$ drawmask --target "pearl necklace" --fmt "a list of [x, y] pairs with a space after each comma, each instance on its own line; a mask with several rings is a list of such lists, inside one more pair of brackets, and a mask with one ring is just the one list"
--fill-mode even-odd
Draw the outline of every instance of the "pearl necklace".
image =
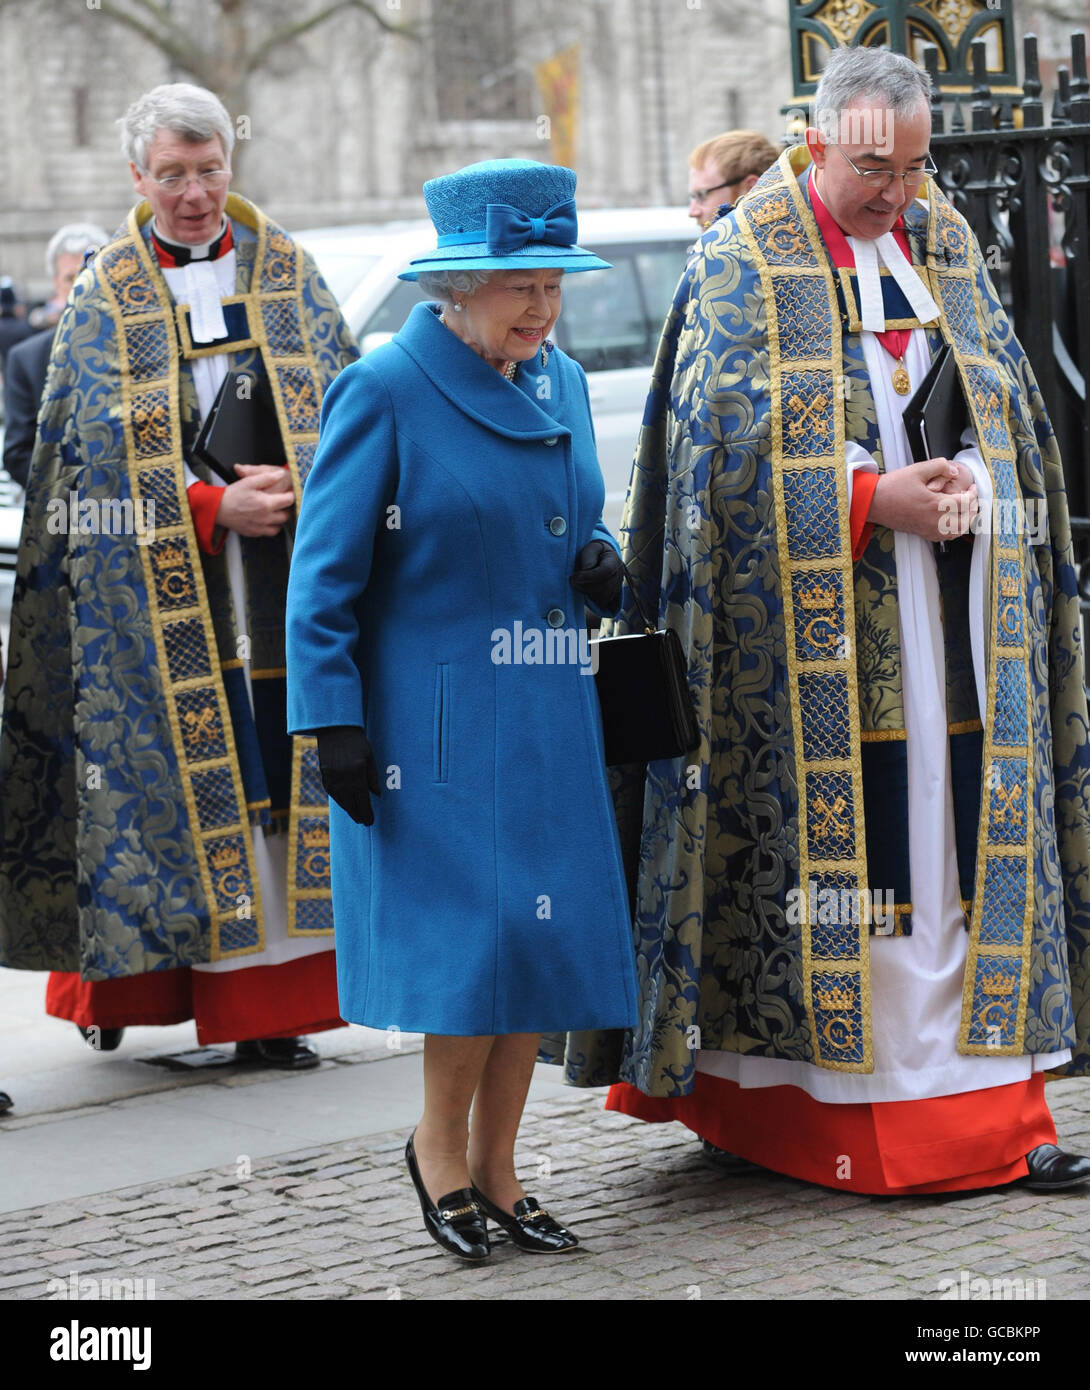
[[[502, 370], [502, 374], [508, 382], [513, 382], [518, 368], [518, 361], [511, 360], [506, 362]], [[447, 323], [442, 312], [439, 316], [439, 322], [453, 331]]]

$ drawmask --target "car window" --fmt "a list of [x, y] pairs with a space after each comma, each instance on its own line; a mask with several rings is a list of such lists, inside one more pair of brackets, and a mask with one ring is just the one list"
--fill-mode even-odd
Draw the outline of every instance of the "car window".
[[687, 259], [688, 243], [679, 242], [668, 246], [638, 251], [636, 259], [650, 314], [657, 320], [656, 330], [656, 343], [671, 304]]
[[361, 345], [368, 334], [379, 332], [395, 334], [402, 327], [415, 304], [421, 301], [423, 297], [417, 283], [410, 281], [397, 281], [395, 286], [361, 328], [358, 338]]
[[593, 251], [612, 263], [611, 270], [581, 272], [564, 277], [562, 311], [554, 333], [561, 347], [588, 372], [651, 366], [662, 326], [685, 262], [686, 240], [594, 246]]

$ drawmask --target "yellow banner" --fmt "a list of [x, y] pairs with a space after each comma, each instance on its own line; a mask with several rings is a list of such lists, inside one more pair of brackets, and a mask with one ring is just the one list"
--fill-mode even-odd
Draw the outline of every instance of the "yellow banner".
[[554, 163], [574, 168], [579, 101], [579, 75], [580, 45], [575, 43], [535, 66], [535, 78], [544, 100], [547, 136], [550, 140], [552, 159]]

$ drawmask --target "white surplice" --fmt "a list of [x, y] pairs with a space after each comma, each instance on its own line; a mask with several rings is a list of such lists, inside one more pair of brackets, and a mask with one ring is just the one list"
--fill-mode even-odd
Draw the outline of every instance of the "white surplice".
[[[289, 937], [287, 929], [287, 833], [267, 836], [249, 830], [260, 890], [265, 943], [263, 950], [237, 958], [193, 966], [198, 970], [225, 972], [257, 966], [270, 966], [333, 949], [330, 938]], [[227, 334], [220, 301], [235, 293], [236, 255], [234, 249], [215, 260], [190, 261], [186, 266], [160, 268], [175, 302], [191, 306], [193, 342], [207, 342]], [[227, 352], [191, 359], [201, 419], [205, 418], [228, 371]], [[241, 545], [238, 533], [228, 529], [225, 550], [237, 632], [246, 633], [247, 623]], [[253, 697], [248, 663], [243, 666], [251, 712]], [[199, 480], [186, 463], [186, 487]], [[219, 486], [225, 485], [214, 475], [213, 482]]]
[[[869, 937], [874, 1070], [871, 1074], [830, 1071], [808, 1063], [703, 1050], [696, 1053], [696, 1070], [751, 1088], [794, 1084], [822, 1103], [904, 1101], [959, 1093], [1028, 1080], [1033, 1072], [1059, 1066], [1071, 1059], [1069, 1050], [1048, 1055], [966, 1056], [957, 1052], [968, 936], [961, 906], [955, 843], [945, 696], [945, 660], [937, 571], [931, 543], [916, 535], [894, 531], [908, 775], [910, 876], [912, 896], [912, 933], [906, 937]], [[914, 329], [904, 359], [911, 381], [911, 393], [899, 396], [892, 387], [893, 360], [872, 330], [861, 332], [863, 349], [876, 409], [885, 469], [888, 473], [913, 462], [901, 413], [931, 365], [926, 332]], [[980, 709], [986, 711], [986, 586], [989, 528], [984, 524], [974, 537], [970, 595], [973, 663]], [[977, 482], [982, 518], [991, 517], [991, 483], [977, 447], [972, 443], [955, 456], [971, 470]], [[849, 443], [846, 456], [849, 496], [856, 469], [878, 470], [874, 458], [857, 444]]]

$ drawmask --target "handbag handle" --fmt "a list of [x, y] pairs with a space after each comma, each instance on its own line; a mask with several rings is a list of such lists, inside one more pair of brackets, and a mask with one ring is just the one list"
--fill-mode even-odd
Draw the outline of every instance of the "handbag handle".
[[648, 635], [653, 635], [656, 630], [655, 626], [650, 622], [640, 600], [630, 572], [622, 558], [620, 561], [623, 575], [628, 585], [634, 603]]

